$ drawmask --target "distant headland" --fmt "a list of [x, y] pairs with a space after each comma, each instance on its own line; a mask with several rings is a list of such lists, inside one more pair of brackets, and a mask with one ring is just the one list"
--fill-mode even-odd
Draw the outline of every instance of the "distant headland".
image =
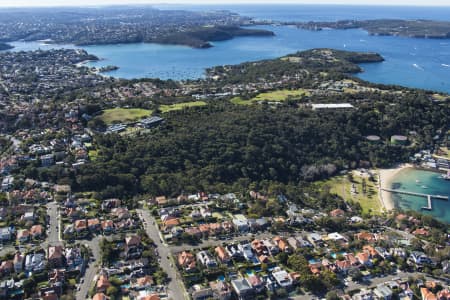
[[301, 29], [314, 30], [322, 30], [327, 28], [332, 29], [355, 29], [360, 28], [366, 30], [369, 34], [374, 35], [401, 36], [415, 38], [430, 38], [443, 39], [450, 38], [450, 22], [429, 20], [410, 20], [388, 19], [377, 19], [375, 20], [344, 20], [333, 22], [284, 22], [283, 25], [294, 25]]
[[0, 51], [5, 50], [9, 50], [14, 48], [15, 47], [11, 45], [6, 43], [0, 43]]

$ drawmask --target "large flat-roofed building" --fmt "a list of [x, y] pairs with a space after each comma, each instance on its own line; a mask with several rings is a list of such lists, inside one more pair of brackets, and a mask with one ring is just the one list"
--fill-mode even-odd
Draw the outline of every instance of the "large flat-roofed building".
[[146, 118], [141, 120], [140, 122], [142, 127], [147, 128], [151, 128], [156, 126], [163, 122], [164, 120], [163, 118], [156, 116], [151, 116], [153, 117]]
[[352, 104], [348, 103], [327, 103], [325, 104], [311, 104], [312, 109], [315, 110], [346, 110], [353, 109], [354, 107]]

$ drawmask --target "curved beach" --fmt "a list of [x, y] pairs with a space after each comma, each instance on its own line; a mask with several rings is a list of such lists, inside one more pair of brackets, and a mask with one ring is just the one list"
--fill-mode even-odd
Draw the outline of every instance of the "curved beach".
[[399, 172], [405, 169], [414, 167], [410, 164], [401, 164], [394, 167], [386, 169], [378, 169], [379, 175], [379, 194], [380, 202], [383, 208], [387, 211], [394, 210], [395, 206], [391, 193], [383, 190], [384, 189], [390, 189], [393, 181]]

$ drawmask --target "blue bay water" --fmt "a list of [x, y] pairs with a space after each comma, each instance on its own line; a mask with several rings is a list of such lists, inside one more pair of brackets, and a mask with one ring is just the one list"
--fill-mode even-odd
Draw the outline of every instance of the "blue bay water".
[[[401, 171], [395, 177], [391, 185], [391, 188], [412, 192], [427, 194], [450, 196], [450, 182], [440, 178], [441, 175], [437, 173], [428, 171], [418, 170], [408, 168]], [[424, 197], [411, 196], [407, 195], [393, 194], [393, 199], [397, 207], [398, 207], [404, 210], [412, 210], [421, 212], [425, 214], [429, 214], [444, 222], [450, 223], [450, 202], [445, 200], [433, 199], [432, 202], [432, 210], [430, 211], [422, 210], [421, 208], [427, 205], [427, 199]]]
[[[220, 65], [274, 58], [298, 51], [314, 48], [332, 48], [346, 50], [379, 52], [386, 59], [384, 63], [362, 65], [365, 71], [357, 76], [363, 79], [377, 83], [394, 84], [446, 92], [450, 92], [450, 40], [414, 39], [410, 38], [370, 36], [364, 30], [325, 30], [318, 32], [302, 30], [291, 27], [259, 26], [256, 27], [275, 31], [276, 37], [242, 37], [227, 41], [213, 43], [215, 47], [208, 49], [194, 49], [182, 46], [151, 44], [137, 44], [101, 45], [83, 46], [87, 51], [103, 59], [101, 61], [89, 63], [90, 66], [117, 65], [120, 69], [108, 73], [108, 75], [127, 79], [147, 77], [178, 80], [199, 78], [203, 76], [205, 68]], [[450, 7], [406, 7], [364, 6], [313, 5], [167, 5], [157, 8], [172, 9], [207, 10], [225, 9], [259, 19], [268, 19], [284, 21], [332, 21], [346, 19], [366, 19], [385, 18], [450, 20]], [[69, 45], [44, 45], [37, 43], [19, 43], [15, 43], [16, 50], [30, 50], [39, 48], [66, 47], [74, 47]]]
[[[194, 49], [189, 47], [181, 46], [140, 43], [136, 44], [101, 45], [83, 46], [84, 49], [103, 59], [98, 62], [89, 63], [90, 66], [116, 65], [120, 69], [108, 73], [108, 75], [128, 79], [146, 77], [181, 80], [199, 78], [203, 76], [205, 68], [220, 65], [274, 58], [298, 51], [314, 48], [332, 48], [344, 50], [363, 51], [372, 51], [380, 53], [387, 61], [374, 64], [362, 64], [364, 72], [358, 75], [362, 79], [378, 83], [393, 84], [435, 90], [450, 93], [450, 40], [424, 39], [416, 39], [399, 37], [377, 36], [370, 36], [363, 30], [356, 29], [348, 30], [325, 30], [317, 32], [297, 29], [293, 27], [279, 26], [255, 26], [255, 27], [274, 31], [276, 35], [272, 37], [241, 37], [226, 41], [214, 42], [214, 47], [207, 49]], [[40, 44], [36, 42], [28, 43], [17, 42], [15, 51], [22, 50], [43, 49], [55, 47], [74, 47], [66, 45], [58, 46]]]

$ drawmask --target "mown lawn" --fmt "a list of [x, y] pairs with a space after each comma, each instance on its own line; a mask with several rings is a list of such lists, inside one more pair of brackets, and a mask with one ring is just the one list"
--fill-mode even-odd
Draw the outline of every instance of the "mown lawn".
[[[330, 192], [338, 195], [347, 201], [351, 200], [360, 204], [364, 213], [370, 212], [373, 214], [377, 214], [381, 213], [381, 205], [379, 200], [378, 189], [375, 182], [373, 182], [366, 178], [365, 180], [366, 184], [366, 191], [364, 194], [363, 191], [362, 184], [363, 178], [357, 175], [357, 172], [353, 172], [353, 182], [350, 182], [349, 178], [346, 176], [336, 176], [332, 178], [322, 182], [324, 185], [328, 185], [330, 188]], [[351, 189], [352, 183], [353, 183], [355, 187], [356, 193], [352, 194]]]
[[107, 124], [120, 123], [132, 122], [151, 115], [153, 110], [149, 110], [137, 108], [132, 108], [128, 109], [124, 108], [116, 108], [104, 110], [102, 114], [97, 117]]
[[191, 101], [193, 102], [174, 103], [176, 104], [166, 105], [160, 105], [159, 108], [162, 113], [166, 113], [172, 111], [185, 109], [184, 108], [192, 107], [205, 106], [207, 103], [203, 101]]
[[296, 90], [278, 90], [259, 94], [253, 98], [248, 100], [245, 100], [240, 97], [235, 97], [230, 100], [233, 104], [244, 105], [249, 105], [255, 102], [263, 101], [274, 102], [280, 102], [285, 101], [290, 98], [295, 99], [300, 99], [306, 96], [310, 96], [310, 92], [303, 89]]

